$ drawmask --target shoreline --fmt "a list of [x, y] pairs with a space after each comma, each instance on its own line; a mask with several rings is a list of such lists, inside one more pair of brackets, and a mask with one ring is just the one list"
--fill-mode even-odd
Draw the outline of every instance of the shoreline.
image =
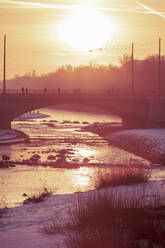
[[[30, 139], [28, 135], [22, 131], [16, 129], [12, 129], [13, 128], [9, 129], [4, 129], [0, 130], [0, 146], [3, 145], [7, 145], [11, 144], [22, 143], [22, 142], [26, 143], [30, 141]], [[43, 119], [49, 117], [49, 115], [43, 114], [38, 112], [36, 113], [26, 113], [14, 119], [14, 121], [25, 121], [29, 119], [33, 120], [34, 119]]]
[[[82, 128], [82, 131], [92, 132], [97, 134], [109, 143], [109, 145], [115, 146], [126, 151], [134, 154], [147, 160], [153, 164], [161, 165], [165, 165], [165, 129], [161, 128], [145, 129], [131, 129], [124, 127], [119, 123], [93, 123]], [[29, 138], [27, 134], [19, 130], [13, 129], [4, 129], [3, 131], [10, 136], [5, 135], [0, 137], [0, 146], [5, 145], [25, 142], [29, 142]]]
[[20, 143], [24, 142], [25, 143], [30, 141], [28, 140], [30, 140], [28, 135], [23, 132], [19, 130], [13, 129], [5, 129], [1, 130], [4, 134], [0, 136], [0, 146], [5, 145]]
[[[97, 134], [103, 138], [104, 140], [108, 141], [109, 145], [115, 146], [129, 152], [141, 157], [147, 160], [153, 164], [161, 165], [161, 166], [165, 165], [165, 129], [161, 128], [145, 129], [132, 129], [126, 128], [118, 124], [113, 126], [106, 124], [107, 125], [101, 124], [97, 124], [93, 125], [94, 124], [87, 126], [83, 129], [86, 131], [92, 132]], [[164, 135], [164, 140], [163, 138]]]

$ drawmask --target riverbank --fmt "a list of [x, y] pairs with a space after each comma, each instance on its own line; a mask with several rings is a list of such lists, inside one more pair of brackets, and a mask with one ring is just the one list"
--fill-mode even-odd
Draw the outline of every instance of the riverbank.
[[163, 128], [141, 129], [125, 129], [119, 124], [107, 124], [109, 123], [103, 124], [100, 123], [96, 124], [97, 123], [85, 127], [85, 130], [99, 134], [102, 137], [109, 142], [109, 144], [123, 149], [136, 155], [148, 160], [152, 163], [160, 165], [165, 165], [165, 129]]
[[[23, 142], [29, 142], [29, 136], [25, 133], [22, 131], [21, 131], [14, 129], [1, 129], [0, 132], [0, 145], [5, 145], [18, 143]], [[35, 119], [45, 118], [49, 117], [49, 115], [37, 112], [36, 113], [32, 112], [33, 113], [29, 112], [30, 113], [26, 113], [14, 119], [14, 121], [23, 121]]]
[[[47, 168], [21, 165], [14, 168], [2, 170], [1, 182], [2, 198], [3, 194], [6, 198], [1, 200], [6, 200], [6, 207], [8, 203], [16, 207], [9, 208], [0, 219], [0, 243], [3, 244], [3, 248], [15, 248], [20, 247], [29, 248], [33, 247], [38, 248], [60, 247], [64, 248], [69, 246], [64, 242], [70, 233], [71, 228], [67, 229], [65, 233], [60, 233], [48, 234], [44, 231], [54, 223], [62, 225], [71, 220], [68, 216], [69, 212], [78, 206], [78, 202], [81, 197], [82, 206], [85, 206], [85, 200], [93, 199], [92, 196], [100, 192], [110, 192], [110, 196], [113, 196], [127, 204], [129, 200], [136, 200], [133, 202], [143, 201], [149, 206], [151, 202], [156, 202], [157, 198], [162, 200], [160, 205], [164, 205], [164, 190], [165, 184], [161, 177], [153, 178], [147, 183], [128, 186], [121, 186], [99, 190], [91, 190], [90, 182], [93, 171], [93, 168], [78, 168], [75, 170]], [[35, 161], [41, 157], [41, 162], [47, 159], [51, 163], [56, 156], [64, 149], [67, 151], [66, 155], [71, 155], [70, 159], [77, 159], [73, 161], [82, 161], [87, 158], [91, 161], [100, 159], [103, 161], [110, 156], [110, 162], [118, 163], [133, 160], [128, 154], [123, 154], [123, 150], [111, 154], [114, 147], [110, 147], [103, 139], [92, 133], [85, 132], [81, 132], [82, 125], [70, 128], [70, 124], [63, 124], [61, 120], [58, 126], [44, 126], [48, 123], [36, 122], [28, 122], [27, 127], [21, 128], [25, 133], [30, 130], [29, 134], [32, 138], [36, 132], [38, 141], [34, 139], [30, 144], [18, 144], [14, 151], [21, 160], [29, 161], [34, 159]], [[99, 124], [91, 124], [91, 131], [98, 133], [105, 139], [109, 135], [111, 136], [129, 130], [124, 130], [119, 123], [110, 127], [109, 123]], [[26, 195], [37, 195], [41, 190], [45, 186], [56, 194], [47, 198], [42, 202], [35, 204], [20, 205]], [[76, 193], [71, 194], [71, 192], [82, 192]], [[12, 152], [9, 150], [8, 155]], [[118, 143], [121, 143], [119, 138]], [[158, 247], [163, 248], [163, 245]], [[62, 154], [65, 154], [63, 150]], [[152, 236], [154, 235], [152, 230]]]
[[[80, 200], [83, 201], [83, 205], [87, 204], [88, 200], [93, 198], [98, 193], [102, 193], [103, 195], [108, 194], [112, 197], [113, 196], [116, 201], [119, 199], [129, 205], [129, 202], [136, 201], [137, 203], [143, 201], [145, 205], [150, 206], [154, 205], [156, 195], [159, 199], [159, 204], [164, 205], [164, 189], [165, 185], [163, 181], [151, 181], [144, 184], [139, 184], [135, 186], [121, 186], [79, 193], [50, 196], [40, 203], [35, 204], [35, 203], [24, 205], [9, 209], [7, 211], [1, 219], [0, 232], [0, 241], [4, 248], [16, 248], [20, 247], [29, 248], [33, 247], [38, 248], [61, 247], [65, 248], [69, 246], [67, 246], [66, 239], [70, 233], [70, 229], [66, 229], [65, 232], [59, 232], [60, 229], [54, 230], [54, 233], [46, 233], [47, 228], [53, 227], [53, 223], [60, 227], [63, 225], [65, 226], [72, 221], [69, 218], [69, 212], [73, 211], [77, 207]], [[147, 198], [147, 201], [143, 200]], [[158, 247], [163, 247], [163, 245]], [[161, 214], [165, 212], [161, 212]]]
[[29, 119], [33, 119], [46, 118], [50, 116], [39, 112], [34, 113], [36, 112], [28, 112], [30, 113], [26, 113], [14, 119], [14, 121], [24, 121]]
[[29, 140], [29, 139], [28, 135], [21, 131], [13, 129], [1, 129], [0, 132], [0, 145], [5, 145], [17, 143], [24, 142], [28, 142]]

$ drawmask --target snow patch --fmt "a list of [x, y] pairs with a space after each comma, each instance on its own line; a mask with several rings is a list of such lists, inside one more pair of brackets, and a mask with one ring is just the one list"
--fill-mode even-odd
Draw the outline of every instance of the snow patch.
[[163, 159], [165, 164], [165, 129], [158, 129], [154, 128], [152, 129], [135, 129], [119, 131], [110, 134], [106, 134], [104, 137], [108, 140], [109, 140], [111, 144], [114, 144], [120, 147], [136, 154], [140, 155], [145, 158], [150, 160], [151, 162], [156, 163], [163, 163]]
[[26, 113], [14, 119], [14, 121], [24, 121], [28, 119], [32, 119], [45, 118], [49, 117], [50, 116], [45, 114], [41, 113], [36, 112], [38, 113], [32, 113], [28, 112], [30, 113]]
[[0, 142], [1, 146], [3, 144], [9, 144], [21, 142], [24, 142], [27, 137], [27, 135], [26, 135], [22, 132], [12, 129], [0, 129]]

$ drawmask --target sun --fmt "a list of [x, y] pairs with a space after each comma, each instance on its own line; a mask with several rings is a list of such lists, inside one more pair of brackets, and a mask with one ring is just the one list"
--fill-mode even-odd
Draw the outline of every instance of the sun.
[[101, 48], [108, 40], [112, 38], [112, 34], [114, 29], [112, 23], [110, 23], [109, 19], [100, 13], [97, 9], [88, 6], [82, 7], [82, 5], [80, 9], [80, 7], [75, 10], [74, 11], [71, 16], [64, 21], [61, 25], [60, 29], [60, 33], [61, 39], [72, 47], [72, 48], [77, 49], [81, 51], [93, 50], [94, 49]]

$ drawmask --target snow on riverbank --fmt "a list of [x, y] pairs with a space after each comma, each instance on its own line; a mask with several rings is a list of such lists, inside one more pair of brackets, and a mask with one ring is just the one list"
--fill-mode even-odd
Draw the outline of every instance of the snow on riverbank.
[[26, 138], [27, 140], [27, 135], [20, 131], [12, 129], [1, 129], [0, 132], [0, 144], [8, 144], [20, 142], [24, 142], [25, 140]]
[[[10, 144], [14, 143], [23, 142], [26, 140], [27, 140], [28, 136], [24, 133], [20, 131], [12, 129], [1, 129], [0, 132], [0, 145], [5, 144]], [[14, 121], [24, 121], [30, 119], [46, 118], [50, 116], [45, 114], [43, 114], [38, 112], [36, 113], [26, 113], [14, 119]]]
[[109, 140], [110, 144], [113, 144], [134, 153], [147, 159], [154, 163], [163, 164], [165, 164], [165, 129], [159, 129], [156, 128], [152, 129], [140, 129], [124, 130], [115, 132], [110, 134], [106, 134], [104, 137], [108, 140]]
[[165, 129], [163, 128], [140, 129], [134, 129], [124, 130], [124, 128], [119, 124], [112, 124], [108, 123], [104, 124], [100, 123], [96, 123], [88, 126], [84, 128], [86, 131], [97, 133], [105, 139], [109, 141], [110, 145], [114, 145], [125, 150], [129, 152], [131, 152], [138, 156], [142, 157], [152, 162], [152, 163], [165, 165]]
[[15, 130], [1, 129], [0, 132], [0, 140], [4, 140], [16, 138], [17, 136], [17, 132]]
[[[48, 248], [54, 247], [67, 248], [64, 243], [66, 237], [64, 234], [48, 235], [42, 231], [43, 226], [53, 221], [61, 223], [67, 220], [68, 216], [67, 213], [68, 209], [75, 209], [78, 197], [83, 197], [85, 205], [85, 200], [89, 200], [88, 196], [93, 194], [94, 190], [89, 192], [69, 194], [65, 195], [56, 195], [48, 197], [45, 201], [37, 204], [32, 204], [15, 207], [8, 210], [7, 214], [0, 219], [0, 245], [4, 248], [16, 248], [20, 247], [29, 248], [33, 247], [38, 248]], [[132, 130], [112, 131], [107, 132], [108, 128], [108, 123], [106, 126], [106, 133], [105, 138], [117, 146], [123, 145], [123, 148], [132, 149], [132, 152], [136, 152], [142, 155], [143, 151], [148, 157], [148, 150], [152, 154], [159, 154], [159, 149], [163, 152], [165, 145], [165, 129], [136, 130]], [[135, 186], [122, 186], [106, 189], [106, 191], [113, 192], [113, 196], [121, 196], [122, 201], [126, 202], [133, 197], [139, 201], [145, 199], [144, 202], [149, 205], [155, 200], [155, 196], [158, 196], [162, 201], [161, 205], [165, 204], [165, 185], [164, 181], [165, 180], [150, 181], [145, 184], [139, 184]], [[5, 136], [10, 135], [10, 133], [6, 133]]]
[[[69, 209], [74, 209], [79, 198], [82, 197], [84, 203], [89, 200], [89, 197], [93, 195], [95, 191], [89, 191], [89, 192], [69, 194], [67, 195], [56, 195], [48, 197], [45, 201], [40, 203], [34, 204], [25, 205], [9, 209], [6, 215], [0, 220], [2, 224], [0, 227], [0, 243], [3, 248], [16, 248], [20, 247], [29, 248], [33, 247], [38, 248], [45, 248], [58, 247], [67, 248], [64, 243], [65, 235], [63, 234], [48, 235], [43, 232], [42, 229], [44, 226], [53, 221], [63, 224], [68, 221], [68, 213], [67, 215]], [[120, 199], [128, 205], [132, 198], [137, 199], [137, 203], [142, 201], [145, 197], [146, 200], [144, 202], [145, 206], [152, 204], [155, 200], [156, 194], [161, 200], [162, 206], [165, 202], [165, 186], [164, 181], [151, 181], [145, 184], [139, 184], [135, 186], [121, 186], [100, 190], [101, 193], [106, 191], [112, 195], [112, 194]]]
[[31, 112], [28, 113], [26, 113], [14, 119], [16, 121], [21, 121], [19, 120], [23, 121], [28, 119], [32, 119], [45, 118], [46, 118], [50, 116], [42, 113], [36, 112], [37, 113]]

